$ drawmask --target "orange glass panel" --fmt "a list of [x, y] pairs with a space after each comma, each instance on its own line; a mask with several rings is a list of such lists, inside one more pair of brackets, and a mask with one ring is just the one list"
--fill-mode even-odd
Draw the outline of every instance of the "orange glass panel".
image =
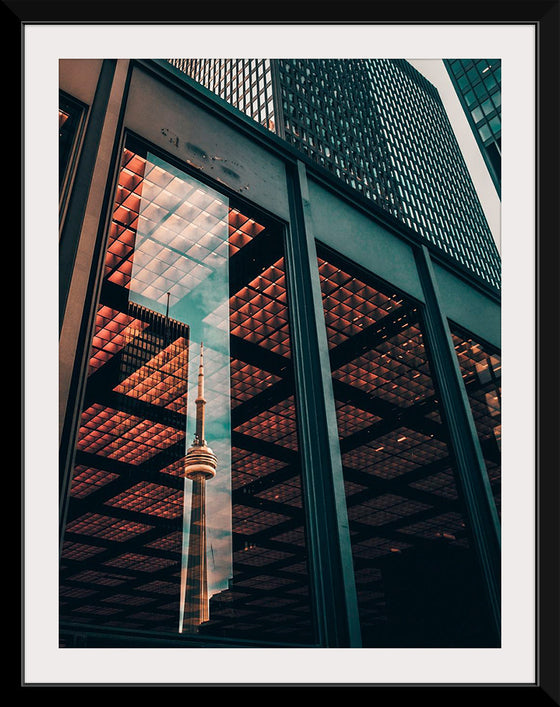
[[[478, 570], [472, 552], [454, 472], [455, 463], [431, 370], [418, 305], [363, 274], [357, 266], [320, 255], [318, 263], [336, 406], [338, 429], [362, 634], [365, 647], [427, 647], [487, 645], [487, 618], [481, 614], [481, 589], [474, 579]], [[473, 621], [466, 628], [458, 619], [467, 606]], [[489, 410], [497, 401], [483, 399]]]
[[460, 332], [459, 328], [451, 325], [452, 336], [458, 361], [474, 420], [492, 489], [496, 507], [500, 512], [501, 498], [501, 358], [494, 348]]
[[206, 576], [208, 581], [208, 617], [190, 632], [260, 641], [313, 643], [306, 560], [303, 504], [300, 474], [282, 231], [276, 224], [226, 197], [131, 141], [124, 149], [115, 192], [98, 304], [90, 348], [88, 375], [78, 433], [61, 571], [61, 619], [81, 627], [95, 621], [97, 629], [140, 630], [180, 637], [181, 613], [191, 611], [192, 600], [181, 592], [190, 586], [188, 556], [197, 557], [189, 542], [203, 525], [193, 517], [194, 481], [186, 475], [185, 453], [193, 438], [200, 342], [204, 341], [205, 434], [218, 460], [216, 475], [205, 487]]

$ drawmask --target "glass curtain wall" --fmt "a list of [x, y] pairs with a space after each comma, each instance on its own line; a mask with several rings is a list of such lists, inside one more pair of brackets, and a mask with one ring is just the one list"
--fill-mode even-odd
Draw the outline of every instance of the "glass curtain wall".
[[89, 369], [78, 435], [60, 568], [61, 646], [71, 645], [77, 628], [99, 634], [86, 645], [115, 645], [115, 631], [127, 636], [127, 646], [135, 634], [194, 639], [207, 636], [268, 644], [299, 645], [313, 643], [297, 424], [297, 403], [294, 390], [281, 226], [209, 187], [129, 138], [123, 152], [107, 244], [102, 285], [89, 357]]
[[[123, 150], [107, 242], [76, 447], [60, 565], [60, 645], [74, 646], [76, 634], [87, 636], [86, 646], [134, 645], [134, 636], [185, 641], [235, 641], [235, 645], [313, 646], [316, 639], [313, 625], [297, 422], [298, 408], [293, 372], [282, 225], [233, 196], [214, 189], [129, 136]], [[318, 242], [318, 263], [331, 367], [363, 647], [485, 647], [492, 639], [466, 514], [455, 476], [455, 461], [423, 331], [422, 306]], [[454, 342], [496, 499], [499, 505], [500, 359], [497, 353], [452, 325]]]
[[481, 647], [491, 641], [480, 583], [464, 509], [455, 478], [455, 463], [437, 387], [430, 369], [428, 346], [423, 334], [422, 311], [415, 302], [318, 244], [318, 261], [334, 393], [362, 635], [364, 647]]
[[459, 92], [463, 100], [475, 130], [489, 158], [498, 180], [501, 176], [501, 59], [457, 59], [445, 61], [455, 81]]
[[452, 322], [450, 326], [453, 341], [466, 391], [493, 493], [494, 501], [499, 513], [501, 504], [501, 355], [495, 348], [470, 335]]

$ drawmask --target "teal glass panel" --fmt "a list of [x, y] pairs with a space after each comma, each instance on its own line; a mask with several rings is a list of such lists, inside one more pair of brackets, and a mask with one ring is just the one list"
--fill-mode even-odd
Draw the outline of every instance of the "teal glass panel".
[[476, 99], [473, 91], [468, 91], [465, 95], [465, 100], [467, 104], [468, 107], [471, 107], [476, 101]]
[[489, 99], [485, 101], [484, 102], [481, 107], [485, 115], [489, 115], [494, 109], [494, 105], [490, 99]]
[[483, 117], [482, 111], [480, 107], [478, 107], [471, 111], [471, 114], [475, 123], [479, 122]]

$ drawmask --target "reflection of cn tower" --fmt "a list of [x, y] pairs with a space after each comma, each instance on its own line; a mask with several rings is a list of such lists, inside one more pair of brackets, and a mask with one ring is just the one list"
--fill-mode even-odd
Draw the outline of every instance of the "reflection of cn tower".
[[196, 400], [196, 426], [194, 440], [186, 454], [185, 463], [185, 477], [192, 480], [191, 510], [187, 569], [186, 576], [186, 592], [184, 610], [183, 630], [195, 632], [202, 623], [209, 620], [209, 603], [207, 577], [206, 534], [206, 481], [215, 476], [217, 465], [217, 457], [207, 445], [204, 436], [204, 419], [205, 413], [203, 355], [203, 346], [201, 342], [198, 378], [198, 394]]

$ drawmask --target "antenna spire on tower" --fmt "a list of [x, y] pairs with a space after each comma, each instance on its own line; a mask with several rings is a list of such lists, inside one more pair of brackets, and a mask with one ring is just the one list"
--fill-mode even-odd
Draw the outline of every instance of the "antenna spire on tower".
[[198, 377], [198, 394], [195, 401], [196, 407], [196, 420], [195, 439], [198, 444], [203, 445], [205, 442], [204, 437], [205, 409], [206, 401], [204, 397], [204, 376], [203, 353], [203, 342], [200, 343], [200, 355]]
[[194, 440], [186, 454], [185, 461], [185, 478], [192, 480], [190, 527], [189, 531], [187, 567], [184, 582], [184, 614], [181, 619], [180, 632], [184, 628], [195, 632], [201, 624], [209, 620], [209, 604], [206, 547], [206, 481], [215, 477], [217, 466], [217, 458], [213, 451], [208, 447], [204, 438], [204, 409], [206, 402], [204, 394], [203, 342], [200, 346], [200, 358], [198, 376], [198, 394], [196, 400], [196, 428]]

